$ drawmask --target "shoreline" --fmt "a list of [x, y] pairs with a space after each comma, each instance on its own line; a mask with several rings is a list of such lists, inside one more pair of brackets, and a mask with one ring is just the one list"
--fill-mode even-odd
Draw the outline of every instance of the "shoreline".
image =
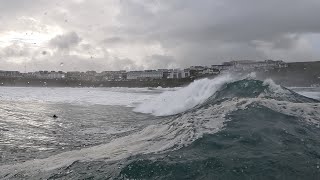
[[[138, 80], [116, 81], [87, 81], [81, 80], [59, 79], [36, 79], [14, 78], [0, 78], [0, 87], [59, 87], [86, 88], [84, 87], [91, 88], [107, 87], [109, 88], [116, 87], [139, 88], [158, 88], [156, 87], [168, 88], [181, 87], [186, 86], [196, 80], [204, 78], [214, 78], [220, 75], [213, 75], [209, 76], [204, 76], [195, 78], [177, 79], [165, 79], [143, 80]], [[300, 87], [309, 88], [320, 87], [320, 78], [316, 77], [311, 77], [304, 74], [300, 74], [300, 76], [292, 78], [292, 75], [286, 76], [279, 76], [278, 72], [256, 72], [256, 79], [263, 80], [267, 79], [271, 79], [277, 84], [287, 87]]]
[[[195, 80], [205, 78], [213, 78], [220, 75], [229, 72], [227, 71], [223, 71], [219, 74], [215, 75], [206, 75], [196, 76], [192, 78], [172, 79], [148, 79], [141, 80], [103, 81], [97, 81], [79, 80], [66, 78], [64, 79], [37, 79], [18, 77], [0, 77], [0, 86], [15, 87], [126, 87], [130, 88], [149, 87], [154, 88], [159, 86], [165, 88], [180, 87], [185, 86], [189, 84]], [[240, 75], [248, 74], [252, 72], [256, 72], [256, 79], [262, 80], [270, 78], [277, 84], [287, 87], [320, 87], [320, 60], [315, 62], [302, 62], [288, 63], [288, 67], [284, 68], [278, 68], [269, 70], [257, 69], [253, 69], [249, 71], [230, 71], [231, 74], [235, 74]]]
[[81, 80], [59, 79], [34, 79], [14, 78], [0, 78], [0, 86], [7, 87], [119, 87], [138, 88], [149, 87], [154, 88], [159, 86], [164, 88], [181, 87], [189, 84], [195, 80], [193, 79], [167, 79], [142, 81], [138, 80], [118, 81], [87, 81]]

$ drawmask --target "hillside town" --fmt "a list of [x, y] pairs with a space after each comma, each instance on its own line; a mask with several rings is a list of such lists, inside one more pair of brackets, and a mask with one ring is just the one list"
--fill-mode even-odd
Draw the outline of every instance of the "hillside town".
[[225, 62], [220, 65], [202, 66], [192, 66], [188, 68], [184, 69], [159, 69], [155, 70], [133, 71], [127, 71], [123, 70], [115, 71], [101, 71], [103, 72], [89, 71], [84, 72], [76, 71], [65, 72], [61, 71], [44, 71], [30, 72], [8, 71], [0, 71], [0, 78], [36, 79], [41, 80], [73, 80], [90, 81], [94, 82], [97, 81], [101, 82], [106, 81], [146, 81], [166, 79], [194, 79], [200, 77], [210, 76], [217, 75], [226, 71], [240, 72], [244, 71], [248, 72], [253, 71], [268, 71], [274, 69], [287, 68], [288, 64], [281, 60], [270, 60], [260, 61], [244, 60], [235, 61]]

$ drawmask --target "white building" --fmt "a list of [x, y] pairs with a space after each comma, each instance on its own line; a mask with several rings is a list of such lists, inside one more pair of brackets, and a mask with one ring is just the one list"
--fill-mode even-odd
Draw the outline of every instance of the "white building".
[[61, 79], [65, 78], [65, 74], [61, 72], [57, 72], [53, 71], [50, 72], [46, 71], [40, 71], [38, 72], [34, 72], [32, 76], [35, 78], [42, 79]]
[[159, 71], [151, 70], [147, 70], [145, 71], [131, 71], [127, 73], [127, 79], [131, 80], [136, 79], [162, 79], [163, 77], [163, 72]]
[[202, 75], [210, 75], [219, 74], [220, 72], [220, 71], [216, 69], [209, 68], [207, 69], [206, 69], [200, 72]]
[[287, 63], [286, 63], [281, 60], [276, 61], [270, 60], [261, 61], [245, 60], [242, 60], [238, 61], [234, 61], [224, 63], [227, 64], [232, 67], [230, 70], [240, 71], [245, 70], [250, 70], [261, 69], [265, 70], [279, 68], [283, 68], [287, 67]]
[[98, 76], [102, 77], [103, 80], [121, 80], [125, 78], [126, 72], [125, 70], [120, 70], [122, 71], [104, 71], [100, 73], [99, 74]]
[[130, 80], [138, 79], [138, 78], [142, 76], [140, 75], [144, 72], [142, 71], [131, 71], [127, 73], [127, 79]]
[[190, 72], [189, 70], [185, 70], [175, 69], [171, 71], [170, 70], [169, 76], [166, 78], [171, 79], [177, 79], [190, 77]]
[[203, 66], [190, 66], [190, 68], [188, 69], [196, 71], [201, 71], [209, 67]]
[[80, 79], [80, 77], [84, 74], [79, 71], [71, 71], [66, 73], [66, 77], [70, 79]]
[[0, 71], [0, 77], [21, 77], [22, 76], [20, 72], [18, 71]]
[[48, 75], [48, 79], [61, 79], [65, 78], [65, 75], [63, 73], [55, 72], [50, 72]]

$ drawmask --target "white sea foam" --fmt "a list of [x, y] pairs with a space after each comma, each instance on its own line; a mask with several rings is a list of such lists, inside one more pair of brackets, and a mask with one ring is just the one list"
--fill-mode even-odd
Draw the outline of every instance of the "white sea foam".
[[[68, 103], [86, 105], [96, 104], [105, 105], [110, 105], [133, 106], [136, 104], [152, 98], [155, 94], [150, 92], [152, 91], [147, 88], [50, 88], [28, 87], [0, 87], [0, 100], [18, 101], [35, 102], [63, 103]], [[158, 88], [158, 91], [163, 90]]]
[[320, 120], [320, 104], [318, 103], [294, 103], [286, 101], [279, 101], [272, 99], [264, 99], [262, 100], [258, 100], [260, 104], [266, 107], [282, 114], [286, 114], [286, 115], [298, 117], [298, 118], [307, 121], [305, 122], [310, 122], [315, 124], [319, 126]]
[[[139, 132], [113, 140], [110, 143], [84, 149], [66, 152], [43, 159], [38, 159], [14, 165], [8, 165], [0, 166], [0, 177], [9, 174], [9, 178], [16, 173], [21, 172], [31, 176], [35, 175], [44, 171], [48, 171], [69, 165], [76, 161], [91, 161], [95, 160], [116, 161], [134, 155], [152, 153], [161, 153], [172, 150], [178, 149], [191, 143], [200, 138], [206, 133], [213, 134], [224, 128], [225, 116], [229, 113], [239, 109], [246, 109], [248, 105], [256, 102], [273, 110], [289, 115], [308, 120], [310, 122], [319, 123], [319, 119], [313, 117], [320, 117], [320, 106], [316, 103], [296, 103], [266, 99], [262, 97], [257, 98], [235, 98], [194, 111], [183, 114], [178, 117], [174, 117], [170, 120], [165, 120], [158, 124], [149, 126]], [[203, 92], [195, 96], [197, 100], [194, 104], [202, 102], [202, 95], [210, 96], [224, 83], [233, 80], [229, 77], [220, 77], [220, 79], [198, 81], [185, 88], [173, 92], [168, 94], [167, 92], [159, 95], [170, 100], [180, 100], [181, 103], [185, 103], [184, 98], [188, 98], [193, 93], [197, 94], [198, 90]], [[160, 104], [163, 112], [167, 112], [164, 105]], [[211, 83], [211, 85], [206, 86], [201, 83]], [[208, 88], [212, 88], [210, 92]], [[155, 109], [157, 104], [150, 104], [155, 105]]]
[[20, 164], [0, 166], [0, 177], [10, 173], [9, 177], [20, 172], [30, 176], [35, 176], [39, 173], [52, 170], [69, 165], [76, 161], [89, 161], [98, 160], [113, 161], [122, 159], [134, 155], [152, 153], [162, 153], [171, 150], [175, 150], [185, 146], [193, 142], [207, 133], [214, 134], [223, 128], [226, 114], [239, 108], [245, 108], [249, 104], [245, 102], [237, 103], [231, 101], [227, 101], [217, 105], [213, 105], [205, 109], [201, 109], [194, 113], [186, 113], [179, 117], [173, 117], [173, 119], [160, 122], [156, 125], [152, 125], [147, 127], [141, 131], [130, 135], [113, 140], [110, 143], [84, 149], [66, 152], [43, 159], [38, 159], [24, 162]]
[[209, 107], [192, 112], [184, 114], [176, 118], [154, 125], [149, 126], [139, 132], [113, 140], [110, 143], [84, 149], [66, 152], [43, 159], [38, 159], [24, 162], [20, 164], [0, 166], [0, 177], [9, 174], [8, 178], [17, 173], [24, 173], [30, 176], [35, 176], [39, 173], [67, 166], [76, 161], [92, 161], [97, 160], [114, 161], [138, 154], [161, 153], [172, 150], [176, 150], [189, 144], [200, 138], [205, 134], [213, 134], [218, 132], [224, 128], [225, 116], [229, 113], [241, 109], [246, 109], [251, 103], [257, 103], [276, 111], [285, 114], [298, 117], [313, 123], [319, 123], [319, 119], [314, 118], [320, 116], [320, 105], [315, 103], [296, 103], [259, 98], [243, 98], [237, 99], [235, 98], [230, 100], [222, 102], [221, 104], [210, 105]]
[[232, 75], [224, 75], [213, 79], [205, 79], [197, 80], [192, 83], [186, 87], [179, 89], [175, 91], [166, 91], [159, 95], [154, 98], [144, 102], [136, 107], [133, 111], [144, 113], [149, 113], [158, 116], [174, 115], [183, 112], [196, 106], [197, 105], [202, 103], [215, 93], [222, 85], [233, 80]]
[[295, 91], [298, 93], [304, 96], [315, 99], [320, 100], [320, 92], [305, 91]]

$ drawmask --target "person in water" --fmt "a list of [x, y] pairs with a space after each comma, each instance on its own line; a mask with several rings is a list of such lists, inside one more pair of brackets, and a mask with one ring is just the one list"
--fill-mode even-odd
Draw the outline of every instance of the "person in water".
[[54, 113], [53, 118], [58, 118], [58, 115], [57, 117]]

